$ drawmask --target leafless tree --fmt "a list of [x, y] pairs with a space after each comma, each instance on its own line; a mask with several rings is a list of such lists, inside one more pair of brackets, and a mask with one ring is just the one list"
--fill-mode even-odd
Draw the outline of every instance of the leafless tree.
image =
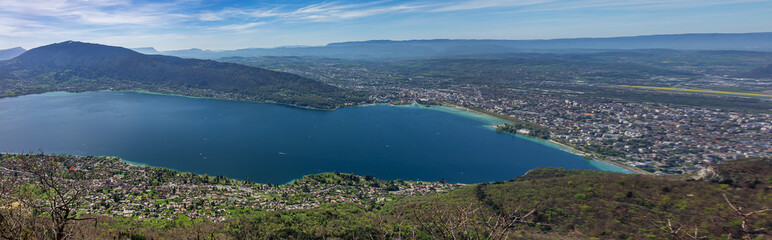
[[216, 227], [215, 223], [205, 220], [193, 224], [193, 231], [195, 234], [195, 238], [191, 237], [189, 239], [203, 240], [204, 239], [218, 239], [218, 234], [219, 236], [218, 230]]
[[93, 181], [89, 179], [89, 173], [72, 171], [64, 167], [63, 162], [64, 156], [37, 154], [39, 155], [28, 155], [20, 154], [14, 162], [15, 168], [29, 175], [29, 183], [18, 188], [17, 200], [34, 211], [42, 212], [49, 219], [48, 223], [53, 239], [60, 240], [70, 237], [74, 221], [91, 220], [95, 218], [82, 218], [77, 215], [77, 211], [84, 202], [84, 198], [93, 188]]
[[412, 223], [416, 224], [418, 229], [438, 239], [506, 239], [513, 230], [517, 229], [519, 225], [525, 224], [532, 225], [537, 225], [537, 223], [527, 220], [537, 211], [539, 205], [529, 209], [520, 207], [510, 210], [494, 211], [478, 203], [472, 203], [454, 206], [437, 202], [433, 202], [425, 205], [412, 208], [412, 212], [408, 217]]
[[728, 205], [734, 210], [734, 212], [742, 221], [742, 226], [741, 224], [742, 229], [743, 239], [752, 239], [754, 234], [758, 234], [767, 232], [765, 228], [753, 229], [749, 222], [754, 215], [770, 211], [772, 210], [765, 206], [761, 210], [753, 211], [749, 211], [742, 207], [732, 203], [724, 193], [722, 193], [723, 196]]
[[[30, 216], [31, 214], [23, 209], [18, 202], [14, 201], [13, 194], [16, 181], [13, 176], [4, 176], [0, 175], [0, 239], [21, 239], [25, 238], [25, 230], [30, 224]], [[9, 169], [3, 168], [2, 170], [10, 173]]]
[[705, 236], [700, 236], [699, 233], [699, 228], [695, 227], [694, 229], [694, 233], [692, 234], [691, 232], [683, 231], [683, 226], [674, 227], [670, 219], [667, 220], [667, 225], [662, 227], [662, 229], [663, 229], [667, 232], [673, 237], [677, 239], [684, 240], [692, 239], [693, 240], [704, 239], [708, 238]]
[[465, 235], [474, 225], [476, 218], [476, 212], [480, 210], [481, 206], [472, 203], [468, 205], [458, 206], [450, 206], [436, 202], [421, 206], [414, 207], [414, 211], [410, 214], [410, 218], [415, 225], [422, 231], [432, 235], [440, 239], [463, 239], [467, 238]]
[[488, 228], [488, 239], [506, 239], [508, 233], [517, 227], [518, 224], [536, 225], [536, 223], [531, 221], [525, 220], [536, 212], [540, 203], [527, 212], [522, 211], [522, 206], [519, 206], [513, 210], [509, 211], [502, 211], [501, 213], [489, 216], [480, 216], [485, 219], [485, 224]]

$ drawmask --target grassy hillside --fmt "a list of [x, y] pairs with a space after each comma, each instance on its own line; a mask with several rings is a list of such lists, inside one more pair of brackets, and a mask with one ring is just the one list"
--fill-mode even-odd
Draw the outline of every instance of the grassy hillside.
[[[592, 171], [567, 170], [546, 168], [533, 170], [524, 176], [510, 181], [475, 185], [449, 193], [407, 199], [388, 206], [381, 214], [391, 217], [395, 222], [406, 221], [399, 226], [417, 227], [422, 234], [442, 238], [476, 238], [502, 232], [501, 236], [530, 238], [535, 237], [625, 239], [687, 239], [686, 233], [713, 238], [752, 236], [762, 239], [769, 237], [763, 229], [772, 227], [772, 212], [758, 213], [748, 219], [748, 233], [742, 230], [742, 218], [726, 201], [724, 194], [733, 205], [743, 207], [746, 213], [762, 209], [768, 209], [772, 200], [770, 189], [772, 182], [772, 161], [767, 158], [726, 163], [715, 167], [717, 172], [739, 184], [731, 184], [707, 181], [688, 181], [680, 178], [620, 174]], [[511, 226], [507, 231], [497, 228], [497, 223]], [[683, 228], [677, 233], [671, 232], [668, 222], [674, 229]]]
[[[540, 168], [508, 181], [461, 186], [452, 184], [395, 180], [388, 181], [337, 172], [309, 175], [292, 183], [281, 186], [264, 185], [225, 178], [178, 172], [166, 169], [127, 165], [113, 158], [39, 155], [0, 155], [0, 239], [53, 237], [51, 231], [76, 239], [363, 239], [703, 239], [769, 239], [772, 223], [772, 158], [755, 158], [730, 161], [714, 165], [697, 175], [677, 175], [661, 176], [626, 174], [587, 170], [569, 170], [554, 168]], [[50, 224], [65, 217], [70, 220], [64, 225]], [[58, 231], [52, 230], [51, 225], [63, 227]], [[154, 214], [136, 215], [144, 210]]]
[[[630, 175], [596, 171], [547, 168], [535, 169], [522, 176], [509, 181], [471, 185], [449, 192], [406, 198], [374, 204], [326, 204], [314, 209], [298, 210], [268, 211], [245, 209], [232, 218], [220, 223], [197, 222], [190, 220], [129, 220], [121, 218], [107, 218], [94, 229], [96, 234], [104, 237], [120, 235], [126, 237], [138, 234], [150, 238], [189, 238], [199, 236], [211, 236], [222, 239], [485, 239], [689, 239], [695, 235], [700, 239], [769, 239], [772, 217], [772, 158], [737, 160], [719, 164], [700, 176], [656, 176]], [[327, 174], [323, 178], [328, 178], [335, 175]]]
[[[327, 211], [334, 220], [349, 219], [351, 226], [332, 236], [344, 237], [356, 234], [402, 238], [474, 239], [481, 238], [532, 238], [537, 237], [560, 238], [643, 239], [687, 239], [687, 233], [714, 239], [732, 237], [751, 236], [762, 239], [770, 236], [763, 230], [772, 228], [772, 212], [759, 213], [747, 218], [749, 233], [742, 230], [742, 217], [727, 203], [727, 199], [736, 207], [743, 206], [745, 213], [769, 208], [772, 201], [772, 159], [749, 159], [720, 164], [714, 167], [717, 173], [734, 182], [703, 180], [687, 180], [687, 176], [668, 177], [620, 174], [594, 171], [545, 168], [532, 170], [524, 176], [505, 182], [472, 185], [449, 193], [407, 198], [387, 205], [381, 210], [370, 214], [360, 209], [349, 212], [357, 217], [337, 215], [340, 206]], [[316, 232], [294, 229], [294, 224], [262, 226], [256, 223], [266, 221], [262, 216], [251, 220], [252, 225], [270, 234], [277, 226], [279, 232], [293, 229], [294, 236], [311, 237], [323, 237]], [[306, 212], [285, 212], [281, 217], [296, 219], [306, 214], [318, 214], [317, 210]], [[331, 223], [320, 221], [323, 227], [336, 227]], [[675, 234], [677, 228], [683, 229]]]

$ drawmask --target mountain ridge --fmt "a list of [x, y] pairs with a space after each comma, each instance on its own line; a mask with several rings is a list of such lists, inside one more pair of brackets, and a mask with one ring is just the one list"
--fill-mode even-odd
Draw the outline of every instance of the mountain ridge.
[[322, 46], [287, 48], [248, 48], [232, 50], [217, 51], [197, 49], [188, 49], [168, 51], [162, 51], [161, 54], [193, 58], [216, 59], [224, 57], [295, 56], [308, 56], [355, 59], [395, 59], [436, 57], [469, 54], [511, 53], [534, 51], [566, 51], [591, 50], [660, 49], [691, 50], [734, 50], [757, 51], [772, 51], [772, 32], [760, 32], [758, 33], [706, 33], [672, 34], [630, 36], [599, 38], [575, 38], [516, 40], [480, 39], [436, 39], [414, 40], [375, 40], [332, 43]]
[[215, 97], [241, 100], [273, 102], [312, 108], [333, 109], [344, 105], [356, 95], [347, 90], [296, 75], [236, 64], [159, 55], [146, 55], [126, 48], [71, 41], [67, 41], [32, 49], [12, 59], [0, 62], [0, 85], [6, 92], [0, 92], [1, 96], [10, 96], [56, 90], [73, 91], [86, 91], [112, 89], [135, 90], [144, 90], [193, 96]]
[[148, 55], [161, 54], [161, 53], [154, 48], [152, 47], [141, 47], [139, 48], [131, 48], [131, 50], [144, 54]]
[[0, 61], [5, 60], [11, 59], [20, 55], [26, 51], [24, 48], [18, 47], [13, 47], [15, 48], [4, 49], [0, 50]]

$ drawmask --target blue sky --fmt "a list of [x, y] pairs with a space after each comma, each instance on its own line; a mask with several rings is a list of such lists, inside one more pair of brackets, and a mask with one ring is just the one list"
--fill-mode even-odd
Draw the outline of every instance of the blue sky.
[[420, 1], [398, 0], [360, 1], [220, 1], [184, 0], [161, 1], [105, 0], [0, 0], [0, 49], [21, 46], [28, 49], [47, 44], [69, 40], [82, 41], [129, 47], [154, 47], [160, 50], [196, 48], [211, 49], [230, 49], [295, 45], [322, 45], [333, 42], [385, 39], [398, 40], [419, 39], [537, 39], [626, 36], [655, 34], [768, 32], [772, 31], [772, 0], [743, 0], [729, 1], [707, 0], [468, 0]]

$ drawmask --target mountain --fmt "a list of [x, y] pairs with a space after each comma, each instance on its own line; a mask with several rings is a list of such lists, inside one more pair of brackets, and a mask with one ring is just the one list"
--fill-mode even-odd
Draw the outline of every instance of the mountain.
[[627, 49], [664, 49], [687, 50], [737, 50], [772, 51], [772, 32], [760, 33], [720, 34], [716, 33], [704, 34], [685, 34], [600, 38], [582, 38], [539, 40], [453, 40], [449, 39], [396, 41], [386, 40], [378, 40], [355, 42], [332, 43], [325, 46], [309, 47], [277, 48], [253, 48], [223, 51], [214, 51], [195, 49], [162, 52], [162, 54], [191, 58], [214, 59], [237, 56], [244, 57], [275, 56], [308, 56], [353, 59], [394, 59], [417, 58], [475, 54], [509, 53], [526, 52], [581, 52], [590, 50]]
[[141, 48], [132, 48], [131, 50], [144, 54], [151, 55], [153, 55], [162, 54], [152, 47], [143, 47]]
[[219, 58], [220, 53], [215, 51], [198, 49], [199, 48], [190, 48], [192, 49], [177, 50], [169, 51], [165, 51], [161, 52], [161, 54], [186, 58], [212, 59]]
[[84, 91], [113, 89], [146, 90], [155, 92], [256, 101], [266, 101], [314, 108], [333, 109], [353, 101], [359, 101], [362, 93], [353, 92], [296, 75], [236, 64], [158, 55], [145, 55], [125, 48], [78, 42], [68, 41], [32, 49], [11, 60], [0, 62], [0, 89], [4, 89], [0, 96], [11, 96], [38, 92], [55, 91]]
[[20, 55], [26, 51], [26, 50], [20, 47], [17, 47], [13, 48], [1, 50], [0, 51], [0, 61], [5, 60], [11, 59], [15, 57]]

